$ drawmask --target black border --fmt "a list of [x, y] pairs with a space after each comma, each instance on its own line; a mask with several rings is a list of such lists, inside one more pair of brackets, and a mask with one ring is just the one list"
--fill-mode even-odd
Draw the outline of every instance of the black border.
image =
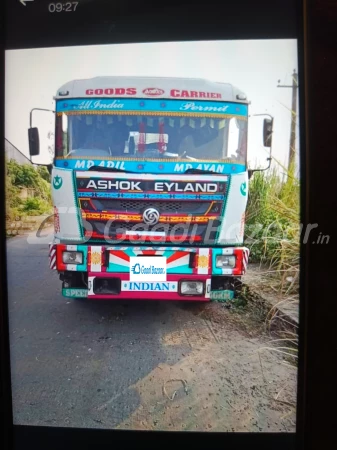
[[[21, 20], [14, 37], [6, 41], [6, 48], [15, 48], [20, 39], [25, 39], [25, 48], [54, 46], [58, 37], [58, 45], [98, 44], [102, 43], [229, 39], [298, 38], [299, 53], [301, 169], [301, 207], [302, 223], [318, 223], [320, 231], [331, 236], [329, 246], [302, 244], [301, 255], [300, 357], [298, 392], [297, 436], [291, 433], [273, 434], [165, 433], [149, 433], [61, 428], [14, 426], [14, 440], [16, 448], [30, 447], [48, 449], [64, 447], [75, 448], [79, 445], [83, 448], [106, 444], [110, 446], [119, 441], [136, 441], [137, 446], [143, 441], [178, 440], [182, 443], [193, 443], [194, 438], [208, 446], [221, 439], [230, 446], [258, 446], [258, 448], [289, 449], [294, 448], [296, 443], [299, 448], [335, 448], [330, 444], [336, 429], [336, 412], [333, 402], [337, 376], [331, 369], [334, 364], [336, 347], [332, 345], [336, 326], [336, 296], [334, 287], [336, 260], [334, 227], [336, 222], [337, 200], [335, 181], [336, 177], [336, 125], [332, 109], [336, 107], [336, 51], [332, 45], [337, 42], [337, 5], [335, 0], [304, 0], [304, 22], [301, 0], [251, 1], [246, 11], [244, 3], [248, 0], [242, 0], [239, 4], [235, 2], [226, 3], [224, 12], [212, 15], [206, 23], [202, 9], [193, 21], [186, 22], [180, 17], [173, 22], [164, 6], [156, 2], [147, 2], [158, 7], [164, 7], [164, 17], [158, 22], [153, 11], [147, 18], [148, 22], [159, 23], [158, 29], [144, 27], [145, 15], [112, 20], [93, 18], [90, 30], [81, 30], [75, 27], [69, 29], [69, 35], [56, 33], [52, 25], [39, 26], [40, 14], [35, 15], [37, 26], [30, 23], [26, 16]], [[2, 297], [0, 313], [1, 353], [1, 399], [4, 406], [1, 410], [5, 448], [12, 448], [10, 372], [9, 359], [8, 312], [6, 282], [6, 270], [1, 270], [1, 291]], [[5, 222], [3, 218], [0, 222], [2, 235], [0, 260], [5, 262]], [[133, 12], [144, 14], [144, 3], [138, 2], [141, 6]], [[228, 22], [224, 28], [224, 18], [236, 17], [233, 23]], [[4, 211], [4, 195], [0, 195], [0, 209]], [[294, 10], [289, 3], [296, 4], [297, 19], [294, 21]], [[0, 129], [4, 137], [4, 120], [0, 120]], [[4, 84], [1, 85], [0, 98], [4, 98]], [[0, 184], [3, 193], [5, 177], [1, 177]], [[0, 113], [4, 119], [4, 103], [2, 103]], [[2, 51], [1, 68], [4, 68], [4, 55]], [[236, 19], [241, 21], [240, 27], [234, 26]], [[7, 31], [12, 25], [12, 21], [7, 21]], [[181, 24], [185, 25], [184, 30], [178, 29]], [[8, 13], [10, 0], [6, 0]], [[131, 1], [124, 0], [127, 7]], [[212, 8], [209, 1], [206, 8]], [[88, 20], [82, 23], [88, 27]]]
[[184, 432], [151, 432], [85, 429], [49, 427], [21, 426], [15, 426], [15, 449], [23, 449], [30, 445], [36, 450], [58, 450], [65, 448], [74, 449], [98, 449], [103, 447], [110, 448], [124, 446], [133, 450], [140, 448], [158, 448], [158, 445], [167, 446], [180, 443], [180, 447], [210, 449], [216, 442], [228, 449], [237, 448], [267, 450], [289, 450], [295, 448], [296, 437], [294, 433], [216, 433], [210, 432], [206, 433]]
[[76, 13], [46, 13], [49, 0], [34, 0], [34, 7], [31, 3], [24, 9], [18, 0], [5, 0], [7, 4], [7, 24], [16, 31], [6, 36], [6, 49], [105, 44], [112, 43], [127, 43], [144, 42], [238, 39], [273, 39], [296, 38], [298, 26], [298, 13], [303, 0], [242, 0], [238, 3], [232, 0], [226, 0], [222, 2], [210, 1], [204, 3], [193, 0], [171, 0], [166, 2], [155, 0], [80, 0]]
[[[5, 219], [5, 215], [1, 213], [0, 218], [0, 382], [0, 403], [1, 407], [0, 412], [0, 432], [1, 440], [6, 449], [13, 447], [13, 438], [11, 380], [10, 355], [7, 291], [6, 252]], [[3, 81], [0, 85], [0, 99], [2, 99], [0, 107], [0, 135], [1, 139], [0, 146], [2, 150], [0, 153], [0, 167], [4, 171], [0, 177], [0, 211], [5, 211], [5, 172], [4, 168], [5, 156], [5, 146], [4, 142], [5, 130], [5, 101], [5, 85], [4, 81], [5, 67], [5, 49], [4, 40], [0, 40], [0, 73]], [[5, 34], [5, 7], [3, 3], [0, 3], [0, 33]]]
[[333, 400], [335, 398], [337, 377], [335, 360], [332, 355], [336, 354], [335, 334], [337, 313], [335, 280], [336, 276], [336, 222], [337, 200], [335, 183], [337, 162], [336, 151], [337, 130], [335, 109], [337, 102], [336, 88], [331, 89], [335, 84], [337, 73], [336, 47], [337, 39], [337, 2], [328, 0], [312, 0], [304, 2], [304, 40], [301, 44], [304, 56], [300, 61], [305, 78], [300, 78], [303, 88], [300, 92], [300, 107], [302, 112], [300, 137], [305, 146], [301, 156], [301, 163], [303, 167], [301, 197], [302, 223], [318, 224], [317, 231], [330, 236], [329, 245], [314, 245], [313, 241], [301, 247], [301, 277], [300, 334], [297, 416], [297, 442], [303, 449], [316, 448], [336, 448], [336, 413]]

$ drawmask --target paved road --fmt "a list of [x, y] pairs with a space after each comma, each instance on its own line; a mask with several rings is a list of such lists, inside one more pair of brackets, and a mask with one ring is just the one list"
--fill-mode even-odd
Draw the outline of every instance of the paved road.
[[[211, 303], [205, 307], [177, 302], [95, 301], [66, 299], [61, 296], [61, 283], [56, 272], [49, 270], [47, 244], [27, 244], [27, 236], [8, 239], [8, 261], [10, 329], [14, 423], [19, 424], [113, 428], [117, 427], [143, 429], [241, 431], [294, 431], [294, 408], [285, 405], [295, 400], [296, 369], [284, 365], [273, 352], [264, 354], [261, 368], [257, 350], [266, 344], [266, 338], [257, 333], [255, 323], [251, 322], [249, 326], [221, 305]], [[283, 403], [270, 402], [271, 395], [275, 395], [282, 388]]]

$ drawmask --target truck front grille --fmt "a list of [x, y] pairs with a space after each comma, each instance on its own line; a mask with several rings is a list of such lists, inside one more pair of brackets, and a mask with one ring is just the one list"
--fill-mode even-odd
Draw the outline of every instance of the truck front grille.
[[[97, 239], [106, 239], [119, 241], [123, 235], [123, 239], [128, 239], [127, 231], [135, 231], [142, 232], [143, 236], [151, 237], [151, 232], [164, 233], [165, 240], [170, 241], [170, 238], [182, 238], [182, 242], [187, 241], [191, 242], [196, 241], [200, 243], [205, 243], [210, 244], [215, 241], [217, 225], [219, 227], [220, 222], [216, 220], [212, 223], [213, 231], [207, 233], [207, 225], [203, 224], [159, 224], [152, 226], [141, 223], [114, 222], [110, 224], [100, 221], [91, 221], [89, 220], [85, 222], [86, 224], [86, 235], [90, 240], [90, 237]], [[207, 234], [207, 242], [204, 240]]]
[[[141, 213], [145, 208], [152, 207], [163, 213], [176, 213], [181, 212], [195, 214], [205, 214], [212, 204], [208, 201], [193, 202], [187, 201], [157, 201], [125, 199], [121, 200], [99, 199], [92, 199], [91, 201], [95, 209], [105, 211]], [[82, 205], [86, 207], [89, 205]]]
[[[131, 231], [133, 230], [142, 232], [146, 231], [163, 232], [168, 236], [171, 232], [175, 235], [181, 235], [185, 233], [188, 234], [192, 233], [192, 229], [196, 234], [201, 234], [206, 227], [206, 225], [168, 224], [158, 224], [154, 226], [150, 226], [145, 224], [139, 223], [114, 222], [111, 225], [109, 229], [109, 235], [112, 236], [116, 234], [123, 234], [127, 231]], [[92, 223], [95, 229], [99, 232], [104, 234], [105, 224], [98, 221]]]

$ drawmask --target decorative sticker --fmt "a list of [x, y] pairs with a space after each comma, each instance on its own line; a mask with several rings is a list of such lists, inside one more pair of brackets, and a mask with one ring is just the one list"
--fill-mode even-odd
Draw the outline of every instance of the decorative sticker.
[[56, 190], [60, 189], [63, 183], [62, 179], [63, 178], [58, 175], [55, 175], [53, 179], [53, 186]]
[[60, 221], [59, 217], [58, 208], [54, 206], [54, 229], [55, 233], [59, 233], [60, 231]]
[[91, 264], [100, 264], [101, 262], [101, 253], [99, 252], [92, 252], [91, 255]]
[[94, 166], [119, 169], [121, 171], [139, 173], [177, 174], [183, 174], [190, 169], [195, 169], [203, 171], [211, 171], [217, 174], [228, 174], [246, 172], [245, 164], [241, 164], [236, 161], [206, 161], [188, 162], [183, 160], [179, 162], [165, 159], [166, 160], [139, 160], [128, 158], [119, 158], [118, 161], [107, 158], [106, 159], [96, 158], [93, 154], [90, 158], [74, 158], [70, 157], [64, 158], [57, 158], [55, 162], [56, 167], [80, 170], [87, 170]]
[[240, 191], [243, 196], [246, 196], [247, 194], [247, 183], [245, 182], [243, 182], [240, 187]]
[[198, 269], [203, 268], [208, 268], [209, 262], [209, 257], [205, 255], [198, 255], [197, 261], [197, 265]]
[[58, 100], [56, 104], [56, 113], [67, 112], [65, 113], [79, 114], [85, 112], [118, 113], [133, 112], [151, 115], [176, 115], [183, 116], [189, 115], [198, 117], [215, 116], [227, 117], [228, 116], [237, 116], [246, 119], [249, 107], [245, 104], [241, 104], [225, 102], [199, 101], [172, 100], [152, 99], [128, 99], [91, 98], [87, 100], [77, 99]]

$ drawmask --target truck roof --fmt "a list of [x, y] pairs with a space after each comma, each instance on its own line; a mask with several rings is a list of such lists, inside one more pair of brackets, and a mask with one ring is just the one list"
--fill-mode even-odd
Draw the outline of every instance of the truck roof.
[[54, 99], [77, 98], [111, 97], [134, 98], [154, 98], [177, 99], [192, 99], [218, 101], [224, 101], [242, 103], [249, 103], [247, 99], [246, 94], [231, 84], [194, 78], [159, 77], [115, 76], [103, 76], [87, 79], [72, 80], [59, 88]]

